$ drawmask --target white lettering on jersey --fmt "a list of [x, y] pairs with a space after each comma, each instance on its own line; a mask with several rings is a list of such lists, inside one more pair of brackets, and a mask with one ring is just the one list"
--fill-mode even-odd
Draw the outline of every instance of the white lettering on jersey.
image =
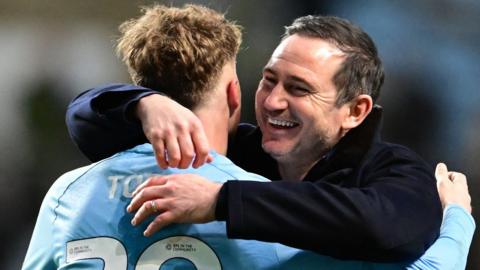
[[150, 174], [135, 174], [133, 175], [112, 175], [107, 178], [110, 183], [110, 188], [108, 194], [108, 199], [112, 199], [116, 196], [120, 195], [127, 198], [131, 198], [133, 192], [136, 188], [150, 177], [154, 175]]
[[[123, 193], [122, 193], [124, 197], [131, 198], [133, 192], [136, 188], [137, 187], [144, 182], [144, 176], [142, 175], [129, 175], [131, 176], [127, 176], [123, 181]], [[145, 180], [147, 179], [146, 177]], [[132, 182], [133, 180], [133, 184]]]
[[111, 186], [109, 194], [109, 199], [113, 199], [115, 195], [117, 187], [118, 181], [121, 179], [119, 178], [123, 178], [123, 176], [109, 176], [108, 179], [109, 180], [111, 181]]

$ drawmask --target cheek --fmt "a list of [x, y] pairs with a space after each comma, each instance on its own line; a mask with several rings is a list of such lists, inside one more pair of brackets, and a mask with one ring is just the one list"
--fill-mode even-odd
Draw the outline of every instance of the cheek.
[[260, 94], [258, 90], [255, 95], [255, 104], [254, 102], [255, 116], [257, 121], [257, 125], [259, 125], [261, 129], [262, 127], [263, 122], [262, 119], [262, 101], [261, 92]]
[[260, 106], [263, 102], [265, 99], [265, 94], [264, 92], [266, 91], [261, 91], [263, 90], [259, 89], [256, 91], [255, 98], [255, 105], [259, 107], [260, 107]]
[[[309, 108], [312, 110], [303, 110], [298, 114], [301, 115], [301, 120], [305, 128], [304, 132], [309, 136], [314, 138], [317, 137], [323, 137], [330, 134], [333, 129], [332, 122], [322, 111], [318, 108]], [[305, 109], [307, 106], [302, 107]]]
[[323, 139], [329, 142], [337, 139], [339, 135], [341, 130], [340, 125], [340, 120], [335, 117], [329, 116], [331, 117], [325, 116], [324, 117], [317, 119], [316, 123], [315, 124], [317, 132], [316, 132], [319, 137], [323, 137]]
[[260, 117], [262, 112], [264, 111], [264, 102], [268, 95], [266, 92], [267, 91], [259, 90], [256, 92], [255, 99], [255, 110], [257, 117]]

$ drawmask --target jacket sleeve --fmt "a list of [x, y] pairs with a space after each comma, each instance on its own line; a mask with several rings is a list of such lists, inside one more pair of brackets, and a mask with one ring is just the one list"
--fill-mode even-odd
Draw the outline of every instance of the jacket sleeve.
[[406, 267], [407, 270], [421, 270], [425, 269], [440, 270], [450, 270], [465, 269], [470, 246], [475, 229], [475, 222], [472, 216], [462, 207], [456, 204], [452, 204], [447, 206], [444, 212], [444, 218], [440, 232], [440, 236], [430, 248], [426, 251], [424, 255], [409, 266]]
[[94, 88], [86, 91], [79, 95], [69, 104], [66, 115], [66, 123], [71, 138], [82, 152], [92, 161], [97, 161], [110, 156], [117, 152], [125, 150], [146, 142], [141, 125], [134, 117], [130, 117], [131, 111], [140, 98], [158, 92], [138, 86], [118, 84], [111, 84]]
[[[391, 153], [378, 155], [371, 163], [372, 167], [358, 177], [364, 182], [356, 186], [341, 186], [326, 179], [309, 182], [280, 181], [269, 183], [262, 183], [247, 181], [229, 181], [222, 187], [217, 204], [217, 218], [227, 220], [227, 233], [230, 238], [252, 239], [271, 242], [279, 242], [286, 245], [342, 259], [352, 259], [383, 262], [413, 261], [422, 255], [438, 236], [442, 216], [441, 207], [433, 175], [429, 167], [406, 152], [397, 151], [393, 157]], [[333, 178], [350, 177], [352, 168], [337, 171]]]

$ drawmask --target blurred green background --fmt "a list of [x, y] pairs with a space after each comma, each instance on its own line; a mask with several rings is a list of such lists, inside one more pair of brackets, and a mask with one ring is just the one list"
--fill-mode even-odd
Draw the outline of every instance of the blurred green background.
[[[340, 1], [310, 1], [262, 0], [264, 1], [193, 1], [227, 13], [228, 18], [236, 20], [245, 27], [243, 48], [238, 57], [238, 70], [243, 92], [243, 121], [253, 122], [253, 95], [260, 77], [260, 72], [280, 38], [284, 26], [290, 24], [294, 18], [308, 14], [330, 14], [347, 18], [365, 29], [375, 41], [385, 64], [386, 80], [379, 103], [385, 107], [383, 139], [410, 146], [433, 166], [440, 161], [446, 162], [450, 169], [462, 171], [468, 176], [475, 217], [480, 214], [477, 206], [480, 192], [480, 167], [476, 164], [479, 160], [480, 94], [478, 87], [480, 80], [480, 1], [470, 0]], [[113, 48], [118, 25], [125, 20], [139, 14], [139, 6], [152, 4], [154, 1], [98, 0], [73, 1], [69, 0], [30, 1], [26, 0], [0, 1], [0, 157], [0, 207], [3, 218], [0, 227], [0, 262], [4, 269], [17, 269], [21, 266], [41, 201], [52, 182], [63, 173], [88, 163], [69, 139], [64, 122], [64, 115], [68, 102], [79, 93], [98, 84], [113, 82], [129, 82], [125, 67], [116, 59]], [[470, 251], [468, 269], [477, 269], [480, 264], [480, 240], [476, 237]], [[165, 4], [181, 5], [188, 1], [156, 1]]]

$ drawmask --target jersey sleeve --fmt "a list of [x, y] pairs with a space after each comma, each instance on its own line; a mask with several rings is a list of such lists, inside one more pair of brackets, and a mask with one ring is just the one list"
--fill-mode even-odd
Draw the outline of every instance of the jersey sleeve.
[[111, 84], [97, 87], [86, 91], [78, 96], [69, 104], [66, 115], [66, 122], [70, 136], [81, 151], [92, 161], [97, 161], [110, 156], [117, 152], [129, 149], [136, 145], [147, 142], [140, 123], [133, 118], [131, 112], [137, 102], [143, 97], [155, 93], [160, 94], [160, 93], [140, 86], [119, 84]]
[[444, 212], [444, 219], [441, 228], [439, 237], [436, 241], [426, 252], [422, 257], [406, 268], [408, 270], [456, 270], [465, 269], [469, 250], [475, 228], [475, 223], [473, 217], [462, 207], [456, 204], [452, 204], [447, 206]]
[[58, 269], [58, 263], [55, 259], [59, 257], [59, 247], [55, 242], [55, 222], [56, 218], [55, 209], [58, 203], [57, 197], [58, 198], [65, 188], [60, 182], [56, 182], [50, 189], [43, 200], [37, 219], [23, 264], [22, 269], [27, 270], [32, 270], [39, 269], [43, 270]]
[[59, 218], [56, 212], [59, 203], [59, 199], [67, 190], [70, 184], [92, 166], [86, 166], [64, 174], [60, 178], [56, 180], [47, 193], [41, 205], [34, 229], [24, 261], [22, 266], [22, 270], [51, 270], [59, 268], [65, 252], [65, 246], [59, 238], [58, 230], [64, 230], [64, 228], [57, 225]]
[[22, 267], [23, 270], [44, 270], [57, 269], [57, 265], [55, 261], [54, 234], [53, 230], [55, 217], [54, 208], [55, 210], [56, 201], [50, 192], [49, 192], [42, 203], [37, 220]]

